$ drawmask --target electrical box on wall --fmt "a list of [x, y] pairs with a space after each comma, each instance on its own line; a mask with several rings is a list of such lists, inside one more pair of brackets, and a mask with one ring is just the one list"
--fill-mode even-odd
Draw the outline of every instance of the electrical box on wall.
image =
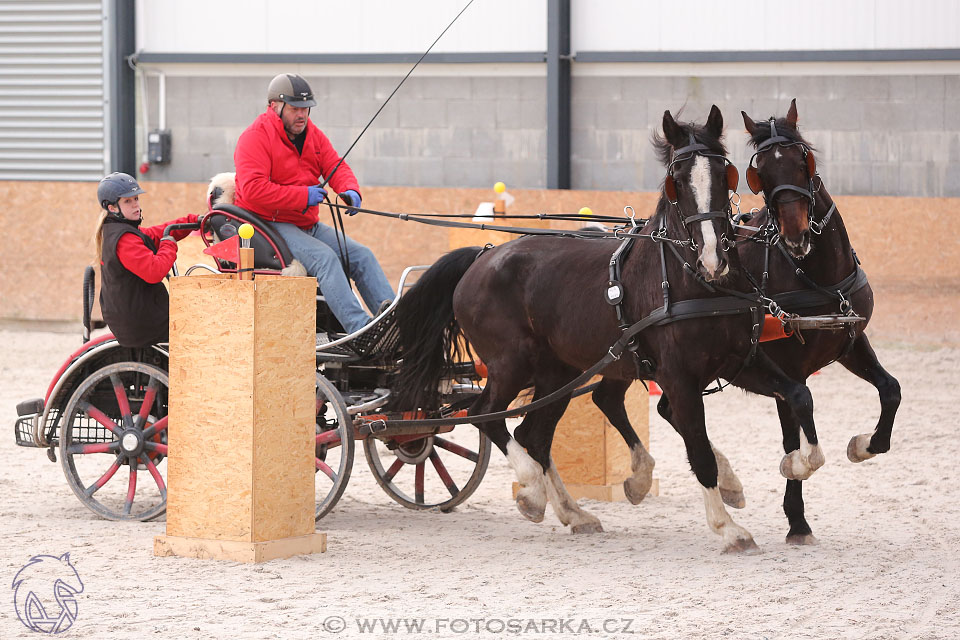
[[171, 159], [171, 132], [167, 129], [162, 130], [156, 129], [148, 133], [148, 146], [147, 153], [149, 163], [162, 165], [169, 163]]

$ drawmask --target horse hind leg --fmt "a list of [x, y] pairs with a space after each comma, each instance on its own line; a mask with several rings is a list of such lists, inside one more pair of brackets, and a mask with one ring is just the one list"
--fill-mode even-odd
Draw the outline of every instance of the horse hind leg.
[[[504, 420], [477, 423], [476, 426], [500, 448], [514, 472], [520, 488], [517, 493], [516, 504], [519, 511], [527, 519], [538, 523], [543, 520], [547, 502], [546, 489], [544, 479], [544, 470], [509, 433]], [[504, 410], [523, 387], [521, 383], [513, 388], [505, 388], [500, 377], [492, 375], [488, 378], [488, 384], [469, 412], [473, 415]]]
[[[743, 491], [743, 485], [733, 470], [726, 456], [711, 443], [711, 447], [716, 459], [718, 474], [718, 487], [722, 500], [725, 504], [734, 508], [741, 509], [745, 507], [746, 503]], [[667, 395], [663, 394], [657, 406], [658, 413], [673, 426], [672, 417], [672, 411]]]
[[[570, 526], [573, 533], [594, 533], [603, 531], [600, 520], [581, 508], [567, 491], [561, 480], [550, 455], [550, 451], [556, 426], [566, 409], [570, 401], [569, 396], [546, 405], [527, 415], [515, 432], [518, 442], [526, 447], [531, 457], [544, 469], [544, 483], [549, 501], [561, 523], [565, 526]], [[578, 372], [556, 361], [548, 368], [542, 369], [537, 378], [534, 399], [539, 399], [558, 389], [576, 376]]]
[[652, 485], [655, 460], [646, 449], [629, 422], [624, 402], [625, 394], [632, 382], [603, 378], [592, 394], [592, 400], [621, 435], [630, 449], [632, 475], [623, 482], [625, 496], [633, 505], [639, 504], [648, 494]]
[[840, 363], [852, 373], [874, 385], [878, 389], [881, 405], [881, 412], [876, 428], [872, 434], [860, 434], [853, 437], [847, 446], [847, 457], [851, 462], [859, 463], [889, 450], [893, 423], [901, 400], [901, 392], [899, 382], [885, 370], [879, 362], [866, 336], [862, 334], [854, 341], [853, 348], [849, 354], [840, 359]]

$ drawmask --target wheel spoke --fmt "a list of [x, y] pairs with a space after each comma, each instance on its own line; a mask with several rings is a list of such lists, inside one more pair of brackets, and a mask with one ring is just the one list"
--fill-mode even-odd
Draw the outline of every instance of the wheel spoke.
[[337, 478], [337, 474], [332, 470], [332, 468], [323, 461], [318, 458], [315, 459], [316, 469], [323, 471], [324, 474], [334, 482], [336, 482]]
[[129, 460], [129, 466], [130, 470], [129, 479], [128, 490], [123, 510], [123, 515], [130, 515], [136, 491], [137, 477], [137, 465], [135, 460]]
[[430, 459], [435, 469], [441, 480], [453, 498], [459, 493], [459, 489], [442, 462], [436, 450], [433, 450], [430, 455]]
[[338, 430], [332, 430], [330, 431], [326, 431], [316, 435], [316, 444], [329, 444], [338, 443], [342, 440]]
[[145, 424], [153, 405], [160, 382], [155, 378], [151, 377], [150, 381], [140, 408], [139, 413], [135, 422], [137, 427], [142, 428]]
[[383, 478], [387, 483], [392, 482], [393, 479], [399, 471], [404, 465], [404, 463], [401, 459], [397, 458], [384, 475]]
[[73, 444], [68, 447], [68, 453], [74, 455], [98, 453], [108, 453], [119, 450], [120, 443], [117, 441], [107, 443], [83, 444]]
[[168, 418], [169, 417], [165, 416], [159, 420], [149, 427], [143, 431], [143, 438], [148, 439], [154, 435], [166, 429], [168, 425]]
[[115, 396], [121, 413], [125, 428], [133, 428], [133, 420], [129, 404], [124, 387], [119, 375], [111, 373], [110, 378], [112, 383]]
[[166, 489], [164, 481], [153, 461], [147, 456], [141, 453], [140, 459], [145, 465], [156, 483], [161, 494], [161, 498], [165, 500], [166, 496]]
[[415, 472], [415, 500], [418, 504], [422, 504], [425, 502], [424, 495], [424, 479], [425, 463], [421, 462], [416, 465]]
[[442, 448], [467, 459], [473, 462], [478, 462], [479, 456], [477, 453], [443, 438], [436, 436], [434, 438], [434, 444]]
[[121, 430], [117, 424], [107, 416], [102, 411], [85, 401], [81, 401], [78, 405], [78, 408], [91, 418], [108, 430], [119, 437]]
[[106, 484], [120, 468], [123, 457], [122, 455], [118, 455], [114, 462], [102, 476], [93, 484], [90, 487], [86, 488], [84, 492], [87, 497], [90, 497]]
[[150, 441], [144, 442], [144, 448], [148, 451], [155, 452], [164, 456], [168, 456], [168, 445], [154, 442]]

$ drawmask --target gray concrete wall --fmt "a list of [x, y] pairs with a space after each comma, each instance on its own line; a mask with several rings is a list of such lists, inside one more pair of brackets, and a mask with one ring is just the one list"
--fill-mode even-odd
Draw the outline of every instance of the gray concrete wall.
[[[607, 77], [574, 75], [572, 89], [572, 188], [654, 191], [660, 184], [664, 169], [655, 161], [649, 141], [666, 108], [686, 119], [703, 121], [714, 102], [724, 113], [730, 157], [743, 171], [750, 156], [739, 110], [744, 109], [755, 119], [784, 114], [791, 98], [797, 97], [802, 132], [816, 146], [819, 168], [834, 195], [960, 196], [960, 113], [951, 106], [960, 102], [960, 76]], [[541, 77], [470, 77], [468, 64], [458, 77], [411, 77], [389, 103], [347, 159], [364, 185], [487, 187], [499, 179], [516, 188], [545, 187], [546, 145], [546, 80]], [[173, 161], [168, 167], [154, 167], [146, 178], [167, 181], [203, 181], [218, 171], [232, 170], [232, 150], [241, 131], [263, 110], [267, 77], [171, 78], [167, 79], [167, 124], [173, 133]], [[319, 102], [311, 117], [343, 153], [394, 88], [398, 78], [309, 78]], [[151, 127], [157, 126], [155, 79], [147, 85]]]

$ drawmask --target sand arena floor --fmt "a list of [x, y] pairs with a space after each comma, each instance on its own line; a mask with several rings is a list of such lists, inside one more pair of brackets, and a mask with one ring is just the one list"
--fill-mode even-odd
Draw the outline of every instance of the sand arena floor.
[[715, 443], [730, 459], [745, 488], [747, 507], [731, 515], [754, 535], [762, 553], [746, 556], [721, 555], [721, 542], [706, 526], [701, 492], [686, 463], [681, 440], [660, 418], [651, 418], [652, 447], [661, 494], [640, 504], [584, 502], [606, 527], [602, 535], [572, 536], [549, 510], [544, 523], [529, 523], [519, 515], [510, 496], [511, 471], [497, 450], [478, 493], [452, 513], [412, 512], [392, 502], [376, 485], [359, 451], [351, 481], [337, 509], [317, 526], [330, 534], [328, 553], [255, 565], [152, 556], [152, 537], [164, 531], [164, 522], [116, 523], [99, 519], [74, 497], [60, 469], [39, 450], [15, 447], [12, 431], [17, 401], [41, 395], [64, 357], [80, 345], [79, 333], [48, 333], [0, 329], [0, 420], [5, 434], [0, 440], [0, 570], [8, 590], [0, 602], [0, 638], [35, 638], [15, 617], [11, 579], [33, 554], [69, 554], [85, 586], [78, 600], [79, 617], [65, 637], [104, 638], [155, 637], [188, 638], [461, 637], [560, 636], [680, 638], [956, 638], [960, 633], [960, 499], [956, 478], [957, 399], [960, 386], [960, 348], [888, 341], [875, 344], [883, 364], [902, 382], [903, 398], [890, 453], [858, 465], [846, 461], [845, 446], [852, 435], [873, 430], [879, 407], [874, 389], [835, 364], [811, 379], [820, 436], [828, 461], [804, 486], [808, 518], [821, 544], [802, 548], [785, 545], [786, 521], [781, 511], [780, 434], [773, 402], [733, 390], [707, 398], [708, 428]]

